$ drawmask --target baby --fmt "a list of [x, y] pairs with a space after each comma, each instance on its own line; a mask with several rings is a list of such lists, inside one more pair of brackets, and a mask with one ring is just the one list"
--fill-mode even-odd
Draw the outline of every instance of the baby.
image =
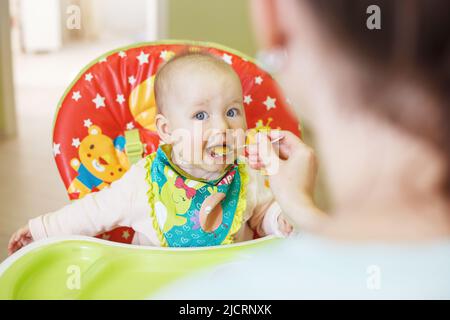
[[217, 245], [252, 239], [254, 231], [261, 235], [288, 235], [293, 229], [282, 216], [280, 207], [275, 201], [270, 190], [264, 183], [264, 178], [260, 173], [249, 168], [240, 158], [239, 151], [245, 142], [246, 120], [242, 101], [243, 97], [240, 79], [231, 66], [220, 59], [208, 54], [198, 53], [186, 53], [174, 57], [161, 67], [155, 78], [155, 94], [158, 111], [156, 118], [156, 127], [162, 142], [158, 150], [133, 165], [123, 177], [101, 191], [90, 194], [58, 210], [30, 220], [26, 226], [18, 230], [11, 238], [8, 249], [10, 254], [33, 241], [51, 236], [68, 235], [84, 235], [93, 236], [120, 226], [130, 226], [136, 231], [132, 243], [142, 245], [184, 247]]

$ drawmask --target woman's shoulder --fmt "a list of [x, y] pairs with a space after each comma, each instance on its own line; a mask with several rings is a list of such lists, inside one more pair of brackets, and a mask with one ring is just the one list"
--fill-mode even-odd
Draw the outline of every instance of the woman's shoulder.
[[[350, 242], [340, 242], [308, 235], [288, 239], [268, 255], [260, 255], [256, 260], [265, 266], [260, 276], [274, 268], [282, 268], [284, 281], [290, 281], [305, 290], [295, 290], [291, 287], [284, 296], [295, 296], [300, 299], [313, 296], [317, 298], [355, 298], [359, 299], [372, 298], [396, 299], [409, 298], [413, 299], [450, 297], [450, 276], [448, 272], [450, 265], [450, 240], [422, 245], [408, 245], [381, 243], [377, 242], [362, 244], [354, 244]], [[270, 286], [274, 289], [280, 285], [271, 280]]]
[[[236, 299], [397, 299], [450, 298], [450, 276], [448, 272], [450, 265], [450, 240], [439, 243], [417, 246], [407, 246], [377, 243], [362, 245], [363, 244], [342, 243], [312, 236], [305, 235], [283, 240], [277, 244], [249, 254], [247, 258], [237, 261], [222, 274], [223, 280], [202, 275], [203, 283], [197, 278], [191, 278], [176, 284], [177, 291], [171, 290], [164, 291], [164, 297], [171, 298], [187, 295], [194, 299], [198, 298], [223, 299], [231, 298]], [[195, 285], [204, 290], [197, 291]], [[245, 282], [246, 286], [241, 285]]]

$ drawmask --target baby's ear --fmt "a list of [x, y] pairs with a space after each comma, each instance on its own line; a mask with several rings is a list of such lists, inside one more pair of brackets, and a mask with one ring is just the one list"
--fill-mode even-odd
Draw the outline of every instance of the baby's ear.
[[171, 144], [172, 143], [172, 139], [170, 129], [169, 122], [167, 118], [163, 115], [161, 114], [157, 114], [155, 120], [156, 128], [159, 136], [162, 141], [167, 144]]

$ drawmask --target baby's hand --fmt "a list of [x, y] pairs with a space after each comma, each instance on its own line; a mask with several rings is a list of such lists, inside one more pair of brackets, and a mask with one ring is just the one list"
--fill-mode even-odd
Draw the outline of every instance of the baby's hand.
[[277, 220], [278, 222], [278, 227], [284, 236], [288, 236], [293, 230], [293, 228], [291, 224], [281, 215], [279, 215]]
[[26, 225], [15, 232], [11, 237], [8, 246], [8, 255], [12, 254], [21, 248], [33, 242], [33, 239], [30, 231], [28, 227], [28, 225]]

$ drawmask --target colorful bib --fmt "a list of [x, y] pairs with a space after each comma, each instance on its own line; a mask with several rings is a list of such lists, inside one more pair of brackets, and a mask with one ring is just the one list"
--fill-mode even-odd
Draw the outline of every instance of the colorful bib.
[[148, 195], [154, 227], [163, 246], [178, 247], [194, 247], [219, 245], [233, 242], [233, 237], [241, 227], [243, 214], [246, 206], [246, 194], [247, 174], [244, 164], [232, 164], [222, 178], [212, 181], [201, 180], [186, 178], [184, 173], [171, 162], [167, 156], [170, 146], [166, 145], [161, 147], [154, 153], [146, 158], [147, 180], [149, 187]]

